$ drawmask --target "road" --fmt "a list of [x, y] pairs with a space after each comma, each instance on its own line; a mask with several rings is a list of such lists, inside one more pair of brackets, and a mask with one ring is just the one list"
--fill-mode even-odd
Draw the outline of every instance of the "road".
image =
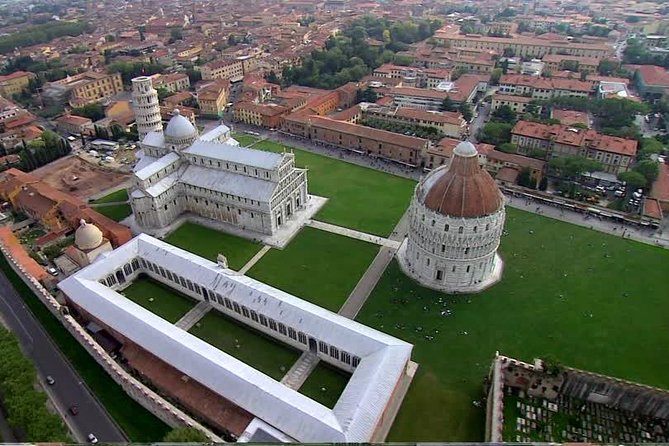
[[[127, 438], [113, 421], [106, 411], [83, 383], [81, 378], [70, 365], [24, 303], [4, 274], [0, 272], [0, 311], [3, 319], [18, 339], [24, 352], [34, 363], [42, 382], [48, 374], [56, 380], [54, 386], [44, 386], [54, 404], [74, 433], [76, 442], [85, 443], [88, 433], [94, 433], [101, 442], [128, 442]], [[77, 405], [80, 411], [77, 416], [72, 416], [66, 411], [73, 405]]]

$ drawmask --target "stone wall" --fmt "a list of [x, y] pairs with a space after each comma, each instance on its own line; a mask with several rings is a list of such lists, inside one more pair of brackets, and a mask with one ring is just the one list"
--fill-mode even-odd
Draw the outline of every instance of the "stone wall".
[[89, 353], [95, 360], [126, 393], [146, 409], [171, 427], [181, 427], [186, 426], [195, 428], [202, 432], [213, 442], [222, 442], [222, 439], [144, 385], [120, 367], [72, 316], [63, 314], [61, 304], [34, 278], [26, 273], [23, 269], [11, 256], [4, 246], [0, 246], [0, 250], [7, 260], [11, 267], [46, 307], [63, 325], [70, 333]]

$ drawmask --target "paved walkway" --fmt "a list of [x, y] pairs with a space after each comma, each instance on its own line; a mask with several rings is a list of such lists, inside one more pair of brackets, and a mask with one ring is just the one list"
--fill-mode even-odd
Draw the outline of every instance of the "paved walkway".
[[268, 245], [265, 245], [239, 270], [239, 274], [243, 275], [255, 265], [272, 247]]
[[[355, 287], [338, 313], [343, 316], [354, 320], [358, 313], [375, 287], [385, 270], [392, 260], [398, 248], [392, 248], [383, 246], [377, 255]], [[408, 224], [408, 215], [406, 211], [391, 234], [390, 240], [395, 242], [399, 247], [407, 232]]]
[[201, 301], [194, 307], [178, 320], [175, 324], [178, 327], [186, 331], [193, 327], [197, 322], [209, 312], [212, 308], [211, 304], [205, 301]]
[[357, 239], [383, 246], [395, 249], [398, 249], [401, 243], [397, 241], [362, 232], [355, 230], [319, 221], [312, 220], [307, 223], [308, 225], [314, 228], [325, 231]]
[[298, 390], [304, 383], [310, 374], [315, 368], [319, 361], [320, 361], [316, 355], [308, 351], [305, 351], [281, 380], [281, 383], [293, 390]]

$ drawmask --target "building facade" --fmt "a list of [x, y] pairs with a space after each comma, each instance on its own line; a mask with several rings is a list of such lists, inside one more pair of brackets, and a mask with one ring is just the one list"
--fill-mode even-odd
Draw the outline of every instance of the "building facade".
[[110, 74], [90, 71], [52, 82], [45, 89], [54, 88], [69, 93], [69, 102], [71, 106], [76, 107], [96, 102], [108, 98], [117, 94], [123, 92], [122, 79], [120, 73], [114, 73]]
[[306, 206], [308, 198], [306, 170], [296, 168], [294, 155], [290, 153], [279, 154], [238, 147], [225, 126], [220, 126], [201, 137], [191, 122], [176, 111], [164, 131], [149, 132], [140, 144], [145, 155], [135, 168], [134, 183], [130, 190], [131, 203], [136, 222], [143, 228], [164, 228], [184, 213], [190, 213], [239, 227], [250, 232], [266, 234], [273, 234]]
[[10, 100], [15, 95], [20, 93], [29, 87], [30, 81], [36, 77], [32, 72], [17, 71], [8, 75], [0, 76], [0, 96]]
[[470, 142], [460, 142], [453, 152], [453, 157], [449, 166], [442, 166], [432, 171], [418, 184], [409, 209], [409, 227], [408, 236], [398, 252], [399, 261], [404, 272], [424, 286], [449, 293], [469, 293], [481, 291], [500, 280], [502, 271], [502, 260], [497, 254], [505, 221], [504, 199], [493, 179], [480, 165], [476, 148]]

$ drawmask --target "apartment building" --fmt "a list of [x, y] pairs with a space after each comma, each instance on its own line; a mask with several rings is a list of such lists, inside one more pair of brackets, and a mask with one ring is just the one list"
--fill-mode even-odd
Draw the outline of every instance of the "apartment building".
[[499, 93], [509, 95], [526, 96], [535, 99], [540, 99], [544, 100], [562, 96], [587, 97], [594, 91], [594, 83], [591, 81], [581, 81], [576, 79], [562, 78], [546, 78], [534, 76], [512, 74], [502, 75], [499, 84]]
[[447, 136], [460, 139], [468, 132], [468, 125], [460, 112], [433, 112], [424, 110], [405, 107], [393, 107], [381, 106], [374, 104], [360, 104], [359, 108], [362, 119], [374, 119], [382, 121], [403, 124], [431, 127], [441, 131]]
[[596, 73], [599, 63], [601, 59], [593, 57], [583, 57], [571, 55], [557, 54], [548, 54], [542, 58], [542, 61], [545, 65], [545, 69], [551, 72], [566, 70], [591, 73]]
[[569, 41], [554, 41], [522, 36], [515, 36], [508, 38], [477, 35], [463, 35], [452, 32], [437, 32], [433, 38], [439, 43], [453, 47], [495, 51], [499, 54], [503, 54], [506, 49], [513, 51], [515, 55], [525, 58], [541, 58], [549, 54], [563, 54], [602, 59], [612, 54], [612, 48], [606, 45], [579, 43], [573, 43]]
[[639, 92], [640, 96], [646, 100], [653, 101], [657, 100], [669, 94], [669, 72], [662, 67], [649, 65], [641, 65], [636, 67], [634, 78], [636, 86]]
[[210, 62], [201, 66], [201, 72], [203, 80], [227, 79], [233, 82], [237, 82], [243, 80], [245, 74], [253, 69], [256, 63], [255, 57], [247, 56], [242, 57], [223, 59]]
[[401, 66], [390, 64], [384, 64], [372, 71], [374, 76], [401, 80], [403, 86], [412, 87], [434, 89], [441, 83], [446, 81], [450, 81], [450, 70], [442, 68], [424, 68]]
[[415, 166], [422, 165], [423, 155], [429, 146], [429, 140], [408, 136], [342, 121], [335, 120], [331, 118], [297, 112], [284, 117], [284, 130], [288, 132], [311, 140], [333, 145], [374, 157], [379, 157], [395, 161], [406, 165]]
[[162, 75], [159, 74], [152, 76], [153, 80], [153, 85], [155, 89], [162, 88], [170, 93], [174, 93], [188, 89], [191, 86], [189, 77], [184, 73], [173, 73]]
[[602, 164], [602, 170], [608, 173], [616, 174], [628, 170], [637, 153], [638, 142], [634, 140], [615, 137], [598, 133], [591, 129], [580, 129], [558, 124], [549, 125], [525, 121], [519, 121], [512, 130], [512, 137], [511, 142], [517, 145], [520, 154], [526, 154], [533, 150], [542, 150], [546, 152], [546, 159], [563, 156], [580, 156], [595, 160]]
[[0, 76], [0, 96], [10, 100], [15, 95], [20, 93], [29, 87], [30, 81], [36, 77], [32, 72], [18, 71], [8, 75]]
[[214, 81], [204, 85], [197, 92], [197, 99], [200, 109], [200, 114], [203, 116], [214, 117], [222, 117], [227, 103], [229, 95], [230, 81], [225, 79], [218, 79]]
[[47, 89], [52, 88], [58, 90], [60, 94], [64, 93], [69, 99], [70, 106], [76, 107], [96, 102], [108, 98], [117, 94], [123, 92], [123, 88], [122, 79], [120, 73], [109, 74], [99, 72], [89, 71], [49, 83]]
[[260, 104], [248, 101], [241, 101], [235, 103], [233, 115], [235, 121], [264, 128], [273, 129], [280, 128], [283, 116], [291, 110], [280, 105], [272, 103], [264, 104]]
[[535, 100], [531, 97], [496, 93], [492, 97], [492, 102], [491, 106], [493, 111], [497, 110], [500, 106], [509, 106], [512, 110], [518, 114], [525, 114], [530, 103]]

